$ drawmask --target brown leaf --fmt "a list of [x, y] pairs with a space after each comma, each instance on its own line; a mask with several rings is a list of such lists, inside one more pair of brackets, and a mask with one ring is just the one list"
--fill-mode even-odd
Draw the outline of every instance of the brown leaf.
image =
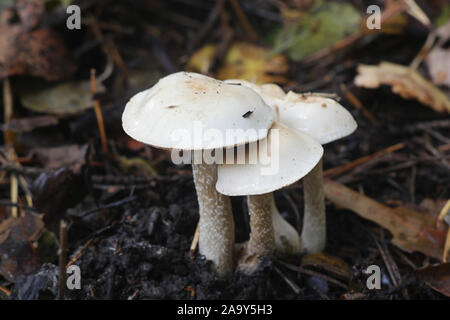
[[303, 257], [301, 263], [301, 267], [312, 267], [316, 268], [321, 269], [348, 282], [352, 279], [353, 273], [351, 269], [347, 263], [341, 259], [332, 255], [324, 253], [319, 253], [315, 254], [308, 254]]
[[354, 81], [357, 86], [368, 88], [377, 88], [381, 85], [391, 85], [392, 91], [406, 99], [415, 99], [428, 106], [438, 112], [446, 112], [450, 113], [450, 101], [446, 95], [438, 88], [420, 74], [414, 69], [400, 65], [387, 62], [381, 62], [378, 66], [368, 65], [358, 65], [358, 74]]
[[429, 266], [423, 269], [416, 270], [416, 274], [418, 278], [426, 282], [430, 287], [444, 295], [450, 298], [450, 263], [444, 263], [439, 265]]
[[[30, 247], [28, 240], [32, 242], [37, 241], [44, 227], [41, 217], [31, 213], [23, 212], [23, 227], [20, 219], [11, 217], [3, 221], [0, 225], [0, 274], [9, 281], [14, 282], [17, 277], [22, 274], [28, 274], [36, 271], [39, 267], [39, 260]], [[26, 231], [26, 237], [24, 233]]]
[[67, 77], [75, 71], [75, 66], [70, 59], [67, 51], [59, 34], [49, 29], [38, 29], [31, 31], [27, 30], [38, 22], [38, 17], [36, 12], [40, 9], [33, 6], [26, 6], [18, 11], [23, 17], [22, 24], [15, 24], [9, 22], [15, 14], [12, 10], [6, 9], [0, 12], [0, 78], [15, 75], [26, 75], [39, 76], [51, 81], [59, 80]]
[[392, 243], [402, 249], [409, 252], [418, 251], [426, 255], [441, 260], [446, 236], [444, 229], [436, 229], [436, 220], [434, 216], [403, 207], [391, 208], [381, 204], [374, 200], [366, 196], [360, 194], [350, 189], [339, 183], [327, 179], [324, 185], [326, 197], [334, 203], [338, 207], [350, 210], [358, 214], [362, 217], [376, 223], [384, 228], [388, 229], [393, 235]]

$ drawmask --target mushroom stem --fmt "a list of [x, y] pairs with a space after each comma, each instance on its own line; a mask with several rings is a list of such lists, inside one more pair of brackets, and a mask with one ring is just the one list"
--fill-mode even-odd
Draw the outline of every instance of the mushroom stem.
[[323, 183], [323, 164], [321, 159], [317, 164], [304, 178], [304, 198], [305, 204], [303, 224], [301, 236], [302, 244], [303, 245], [302, 250], [309, 253], [315, 253], [320, 252], [325, 248], [326, 238], [326, 226], [325, 201]]
[[290, 255], [299, 253], [301, 249], [301, 241], [300, 236], [296, 229], [281, 216], [276, 206], [274, 196], [271, 192], [271, 212], [273, 224], [275, 241], [275, 250], [276, 254], [281, 255]]
[[265, 194], [248, 196], [248, 205], [250, 220], [250, 238], [246, 246], [242, 255], [239, 259], [238, 264], [240, 270], [246, 273], [251, 273], [256, 270], [256, 269], [259, 264], [259, 257], [272, 254], [275, 249], [275, 242], [274, 231], [272, 221], [271, 209], [272, 203], [272, 193], [267, 193]]
[[209, 260], [211, 260], [219, 276], [226, 276], [232, 273], [233, 269], [234, 224], [230, 198], [217, 192], [215, 187], [217, 178], [217, 164], [192, 164], [194, 180], [199, 206], [200, 224], [199, 247], [199, 253], [203, 255]]

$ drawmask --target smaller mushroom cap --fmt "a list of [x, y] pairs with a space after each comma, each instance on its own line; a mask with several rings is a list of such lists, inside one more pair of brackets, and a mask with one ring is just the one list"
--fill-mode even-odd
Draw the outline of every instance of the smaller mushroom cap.
[[123, 128], [128, 135], [137, 140], [156, 147], [172, 149], [196, 150], [221, 148], [244, 144], [265, 138], [275, 118], [275, 113], [262, 99], [259, 95], [252, 90], [242, 85], [233, 85], [197, 73], [179, 72], [166, 76], [151, 88], [133, 96], [127, 104], [122, 116]]
[[[261, 141], [252, 143], [247, 146], [247, 159], [245, 164], [222, 164], [218, 165], [218, 178], [216, 186], [217, 191], [228, 196], [253, 195], [269, 193], [296, 182], [307, 174], [319, 161], [323, 154], [323, 147], [315, 140], [306, 134], [291, 129], [279, 123], [275, 123], [271, 129], [267, 138]], [[249, 163], [248, 151], [256, 148], [260, 154], [261, 149], [269, 151], [261, 153], [268, 156], [267, 158], [261, 157], [258, 153], [258, 159], [257, 163]], [[263, 148], [265, 142], [267, 147]]]
[[356, 130], [357, 124], [351, 114], [339, 103], [332, 99], [315, 95], [304, 95], [295, 93], [290, 91], [286, 96], [279, 108], [279, 121], [292, 128], [310, 135], [322, 144], [328, 143], [349, 135]]
[[273, 108], [278, 105], [282, 102], [286, 95], [284, 91], [278, 85], [270, 83], [266, 84], [258, 85], [254, 83], [245, 80], [237, 79], [232, 79], [224, 81], [227, 83], [237, 83], [252, 89], [256, 92], [263, 98], [264, 102]]

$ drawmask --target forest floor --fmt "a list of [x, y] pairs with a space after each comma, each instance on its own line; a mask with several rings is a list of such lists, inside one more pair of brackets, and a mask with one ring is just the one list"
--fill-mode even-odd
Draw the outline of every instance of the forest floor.
[[[4, 117], [5, 146], [1, 149], [0, 216], [0, 299], [53, 299], [58, 297], [60, 221], [67, 221], [66, 263], [79, 266], [81, 273], [81, 290], [65, 290], [65, 299], [447, 299], [450, 291], [450, 266], [442, 261], [447, 225], [434, 226], [440, 211], [450, 197], [450, 110], [438, 112], [439, 104], [432, 95], [426, 103], [396, 95], [388, 84], [371, 90], [354, 84], [358, 64], [374, 65], [387, 61], [406, 66], [416, 59], [430, 33], [430, 28], [399, 9], [393, 13], [393, 31], [361, 34], [356, 39], [309, 53], [299, 53], [294, 47], [278, 52], [284, 57], [278, 70], [264, 54], [247, 58], [248, 47], [236, 63], [248, 73], [262, 75], [265, 80], [279, 83], [287, 91], [336, 93], [357, 122], [359, 127], [352, 135], [324, 146], [324, 166], [327, 188], [327, 243], [324, 254], [265, 258], [253, 275], [245, 275], [236, 271], [229, 279], [217, 279], [208, 261], [190, 249], [198, 220], [198, 206], [190, 166], [174, 166], [168, 153], [134, 141], [122, 131], [121, 116], [125, 104], [132, 95], [151, 86], [163, 75], [186, 69], [202, 72], [220, 78], [239, 77], [236, 64], [228, 61], [227, 53], [237, 43], [268, 49], [277, 47], [277, 34], [295, 14], [304, 14], [312, 7], [311, 1], [282, 1], [291, 14], [281, 14], [274, 1], [90, 1], [72, 1], [81, 6], [82, 30], [66, 30], [66, 11], [56, 8], [0, 6], [1, 18], [19, 15], [21, 23], [1, 20], [10, 29], [0, 37], [5, 42], [22, 37], [13, 58], [0, 49], [0, 76], [4, 79], [3, 107], [14, 115]], [[303, 207], [302, 181], [275, 192], [276, 203], [284, 218], [301, 230]], [[237, 243], [248, 240], [249, 226], [245, 197], [232, 197]], [[102, 143], [97, 117], [92, 105], [91, 71], [93, 67], [102, 81], [93, 96], [102, 108], [108, 151]], [[446, 1], [417, 1], [432, 22], [438, 18]], [[381, 290], [367, 289], [367, 268], [372, 265], [381, 267]], [[370, 1], [347, 1], [363, 16]], [[431, 68], [422, 62], [417, 69], [427, 80]], [[350, 189], [361, 195], [357, 200], [369, 209], [356, 208]], [[202, 50], [208, 42], [216, 45], [214, 53], [204, 56]], [[197, 65], [196, 54], [209, 62], [206, 67]], [[332, 195], [339, 191], [343, 195], [338, 206]], [[445, 84], [436, 88], [449, 100]], [[251, 66], [250, 59], [263, 59], [257, 67]], [[48, 91], [61, 83], [69, 87]], [[408, 214], [398, 216], [398, 207]], [[35, 56], [24, 54], [30, 47]], [[6, 60], [12, 68], [1, 66]], [[403, 217], [393, 225], [394, 217]]]

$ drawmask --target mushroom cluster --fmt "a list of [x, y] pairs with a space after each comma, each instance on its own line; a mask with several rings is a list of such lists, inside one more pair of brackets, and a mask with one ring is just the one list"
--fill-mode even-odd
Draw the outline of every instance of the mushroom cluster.
[[[277, 115], [276, 122], [271, 131], [275, 128], [284, 128], [280, 131], [279, 152], [280, 171], [275, 175], [261, 176], [260, 170], [253, 170], [252, 166], [227, 164], [219, 165], [218, 174], [217, 191], [227, 195], [247, 195], [248, 199], [251, 231], [249, 242], [240, 256], [238, 264], [241, 270], [251, 272], [257, 267], [258, 257], [273, 252], [280, 254], [289, 254], [303, 252], [315, 253], [323, 250], [326, 242], [326, 227], [325, 204], [323, 185], [322, 160], [323, 148], [320, 146], [351, 134], [356, 129], [357, 125], [350, 113], [333, 99], [317, 94], [299, 94], [291, 91], [286, 94], [279, 86], [272, 84], [257, 85], [247, 81], [234, 79], [225, 81], [229, 83], [237, 83], [252, 89], [260, 95], [266, 103], [272, 107]], [[273, 192], [300, 179], [304, 177], [304, 214], [301, 237], [297, 232], [287, 221], [282, 218], [277, 209], [274, 201]], [[281, 134], [288, 130], [297, 136], [301, 135], [301, 141], [293, 145], [287, 134]], [[262, 220], [267, 229], [261, 232]], [[239, 188], [233, 187], [231, 181], [235, 181]], [[265, 236], [266, 233], [272, 233], [272, 237]]]
[[[219, 276], [229, 275], [237, 262], [240, 270], [250, 273], [258, 266], [259, 258], [273, 253], [290, 254], [302, 251], [315, 252], [323, 250], [325, 243], [325, 207], [322, 180], [322, 161], [323, 149], [321, 145], [348, 135], [356, 129], [356, 124], [349, 112], [334, 100], [316, 95], [304, 95], [291, 92], [286, 93], [275, 84], [257, 85], [241, 80], [231, 80], [221, 81], [195, 73], [179, 72], [162, 78], [151, 88], [132, 97], [125, 107], [122, 119], [124, 131], [134, 139], [153, 146], [172, 150], [172, 160], [178, 159], [181, 151], [184, 163], [191, 163], [198, 200], [200, 220], [199, 252], [212, 262]], [[301, 238], [295, 228], [282, 218], [276, 207], [273, 192], [297, 181], [304, 177], [305, 212]], [[248, 204], [251, 232], [249, 240], [240, 252], [235, 251], [233, 218], [229, 196], [248, 196]]]

